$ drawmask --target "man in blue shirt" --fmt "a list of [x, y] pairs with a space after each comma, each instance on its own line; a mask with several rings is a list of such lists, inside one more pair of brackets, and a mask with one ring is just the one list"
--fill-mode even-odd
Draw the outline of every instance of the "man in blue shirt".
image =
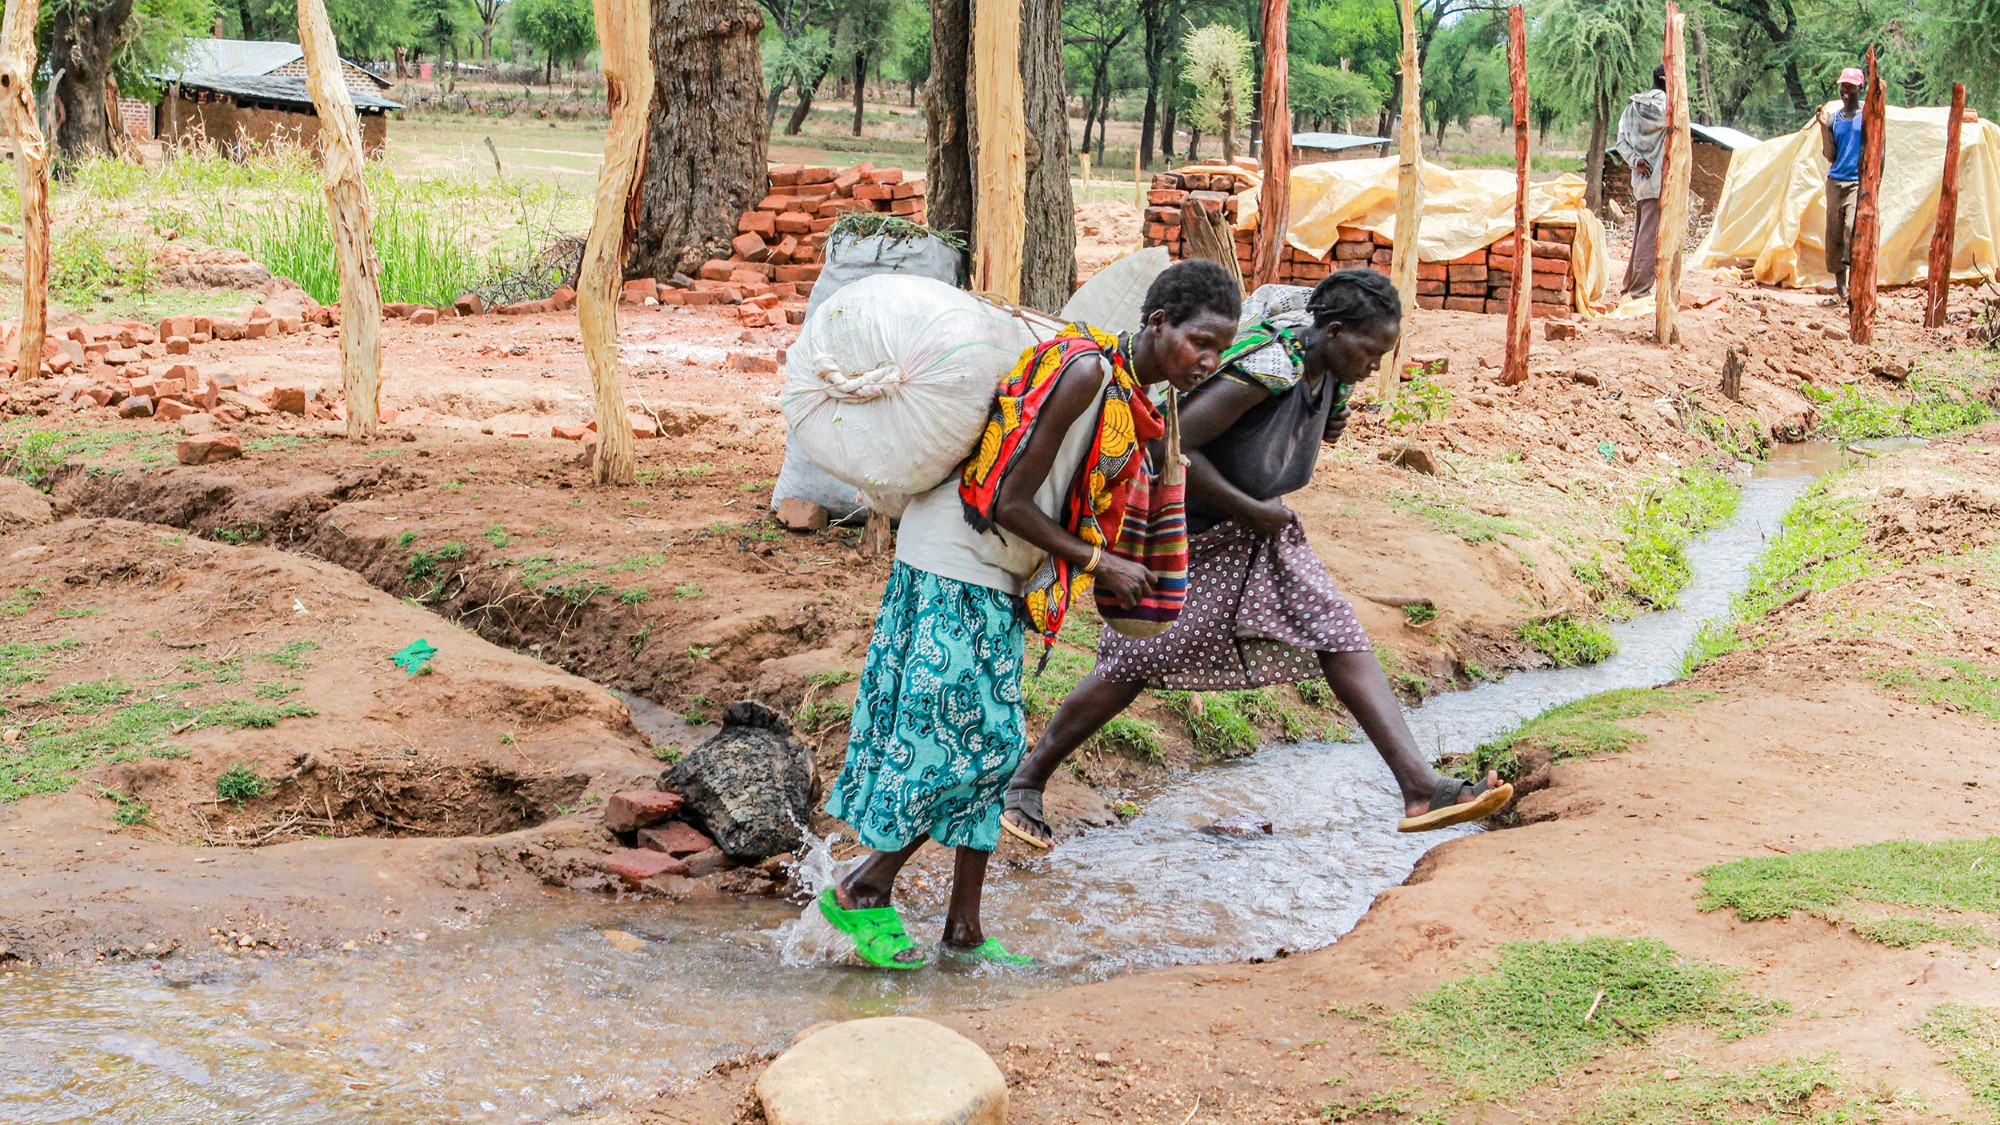
[[1862, 89], [1867, 77], [1861, 69], [1849, 66], [1839, 76], [1840, 103], [1837, 109], [1831, 105], [1822, 109], [1816, 118], [1821, 128], [1823, 154], [1829, 163], [1826, 203], [1825, 248], [1826, 263], [1835, 280], [1837, 303], [1848, 297], [1848, 277], [1864, 136], [1862, 113]]

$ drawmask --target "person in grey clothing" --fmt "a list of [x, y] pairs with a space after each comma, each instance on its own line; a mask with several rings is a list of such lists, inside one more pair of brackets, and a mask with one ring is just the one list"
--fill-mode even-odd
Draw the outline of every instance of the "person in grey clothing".
[[1655, 68], [1653, 89], [1632, 95], [1620, 118], [1617, 141], [1611, 150], [1629, 165], [1635, 208], [1635, 227], [1629, 266], [1622, 286], [1626, 297], [1642, 297], [1653, 291], [1657, 270], [1657, 245], [1663, 158], [1667, 141], [1667, 101], [1664, 66]]

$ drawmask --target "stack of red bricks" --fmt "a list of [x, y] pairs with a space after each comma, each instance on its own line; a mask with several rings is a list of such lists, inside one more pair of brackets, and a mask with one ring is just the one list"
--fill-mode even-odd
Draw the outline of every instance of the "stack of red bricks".
[[[1512, 235], [1450, 262], [1418, 262], [1418, 301], [1423, 308], [1504, 314], [1517, 257]], [[1234, 224], [1238, 214], [1235, 195], [1253, 182], [1251, 178], [1226, 174], [1165, 173], [1154, 177], [1145, 215], [1144, 244], [1165, 246], [1176, 259], [1184, 256], [1183, 211], [1189, 205], [1204, 206]], [[1287, 244], [1281, 253], [1279, 282], [1309, 286], [1340, 269], [1369, 268], [1389, 274], [1394, 244], [1386, 236], [1359, 228], [1342, 226], [1328, 255], [1321, 259]], [[1564, 317], [1574, 308], [1571, 248], [1576, 232], [1572, 225], [1532, 224], [1530, 254], [1532, 315]], [[1255, 230], [1235, 230], [1234, 247], [1240, 269], [1247, 278], [1252, 269]]]
[[[1450, 262], [1420, 262], [1418, 268], [1418, 304], [1424, 308], [1506, 314], [1508, 297], [1519, 258], [1512, 234], [1494, 243]], [[1564, 317], [1574, 309], [1574, 283], [1571, 252], [1575, 234], [1574, 225], [1533, 224], [1529, 248], [1531, 315]]]
[[[1197, 205], [1223, 215], [1232, 225], [1238, 217], [1236, 194], [1259, 181], [1254, 173], [1240, 174], [1213, 170], [1206, 172], [1169, 172], [1155, 175], [1151, 183], [1143, 233], [1146, 246], [1165, 245], [1176, 259], [1183, 256], [1183, 209], [1189, 205]], [[1240, 262], [1247, 265], [1248, 257], [1242, 233], [1238, 234], [1238, 254]]]
[[852, 211], [894, 214], [918, 223], [925, 222], [925, 183], [899, 169], [880, 169], [864, 164], [845, 169], [789, 165], [772, 167], [768, 194], [754, 209], [741, 214], [730, 257], [705, 261], [696, 278], [638, 279], [626, 282], [621, 299], [637, 305], [651, 299], [662, 305], [735, 305], [745, 325], [764, 326], [803, 322], [803, 303], [819, 273], [828, 233], [842, 214]]
[[52, 375], [84, 376], [87, 381], [66, 391], [57, 404], [87, 400], [98, 406], [114, 408], [120, 417], [177, 421], [200, 413], [225, 423], [276, 410], [306, 413], [304, 389], [294, 389], [284, 402], [255, 399], [237, 392], [232, 378], [202, 377], [196, 365], [186, 359], [192, 345], [217, 340], [261, 339], [304, 331], [305, 317], [276, 315], [260, 306], [243, 319], [197, 316], [167, 317], [156, 327], [135, 321], [73, 327], [48, 342], [44, 367]]

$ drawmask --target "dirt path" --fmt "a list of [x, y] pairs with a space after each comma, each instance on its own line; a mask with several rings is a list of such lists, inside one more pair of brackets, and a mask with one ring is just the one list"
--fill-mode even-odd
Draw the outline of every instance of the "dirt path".
[[[1855, 506], [1861, 576], [1843, 579], [1824, 558], [1797, 581], [1811, 592], [1740, 629], [1751, 647], [1721, 656], [1618, 723], [1642, 738], [1628, 750], [1560, 761], [1518, 810], [1521, 826], [1448, 843], [1431, 853], [1406, 885], [1384, 892], [1356, 930], [1332, 947], [1266, 964], [1188, 967], [1110, 981], [951, 1020], [1000, 1061], [1014, 1093], [1009, 1120], [1025, 1122], [1636, 1121], [1734, 1120], [1753, 1109], [1803, 1118], [1845, 1106], [1856, 1120], [1973, 1121], [1988, 1113], [1913, 1031], [1941, 1004], [2000, 1005], [1996, 928], [1970, 949], [1932, 941], [1901, 949], [1861, 938], [1839, 909], [1746, 923], [1732, 909], [1700, 910], [1704, 868], [1752, 857], [1790, 857], [1887, 841], [1989, 838], [1997, 826], [1987, 793], [2000, 758], [2000, 518], [2000, 428], [1979, 437], [1892, 457], [1833, 484], [1830, 495]], [[1479, 1043], [1447, 1040], [1467, 1069], [1455, 1073], [1404, 1028], [1431, 990], [1493, 964], [1508, 944], [1608, 937], [1659, 940], [1676, 952], [1739, 972], [1737, 987], [1789, 1006], [1761, 1031], [1734, 1039], [1686, 1022], [1608, 1039], [1547, 1079], [1476, 1099], [1453, 1095], [1478, 1076]], [[702, 1123], [736, 1119], [757, 1066], [744, 1065], [651, 1109], [647, 1120]], [[1688, 1099], [1761, 1068], [1789, 1066], [1821, 1076], [1773, 1108], [1721, 1097], [1717, 1117], [1697, 1117]], [[1581, 992], [1545, 992], [1563, 1025], [1578, 1026], [1595, 1011], [1587, 985]], [[1993, 925], [1995, 916], [1917, 910], [1925, 919]], [[1864, 903], [1843, 912], [1861, 918], [1884, 911]], [[1533, 1039], [1498, 1044], [1525, 1052]]]

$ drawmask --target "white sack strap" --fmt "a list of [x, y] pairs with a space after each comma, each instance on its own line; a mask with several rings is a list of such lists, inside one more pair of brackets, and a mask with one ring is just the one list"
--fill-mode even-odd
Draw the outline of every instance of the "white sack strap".
[[881, 397], [892, 392], [908, 380], [908, 373], [899, 363], [889, 360], [854, 374], [845, 373], [833, 357], [821, 354], [813, 360], [814, 372], [824, 384], [824, 392], [831, 398], [843, 401], [865, 401]]

